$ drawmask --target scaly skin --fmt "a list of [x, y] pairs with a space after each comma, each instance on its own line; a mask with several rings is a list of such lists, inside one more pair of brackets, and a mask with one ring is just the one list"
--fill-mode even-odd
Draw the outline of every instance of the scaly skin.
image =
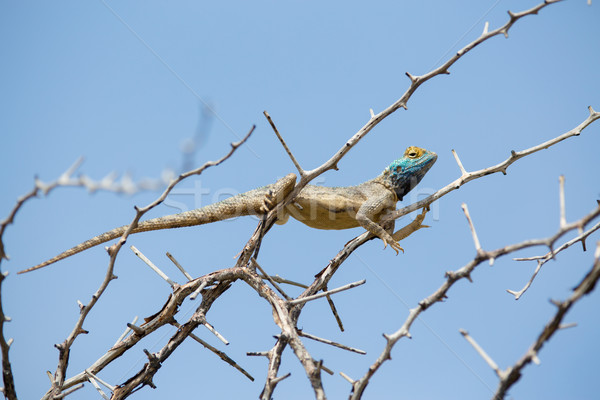
[[[278, 217], [277, 224], [284, 224], [290, 215], [307, 226], [319, 229], [347, 229], [361, 226], [383, 240], [385, 246], [389, 245], [398, 253], [402, 249], [397, 240], [407, 237], [410, 232], [396, 233], [395, 238], [377, 223], [383, 215], [394, 210], [397, 202], [418, 184], [437, 159], [437, 154], [417, 147], [408, 147], [402, 158], [394, 161], [378, 177], [356, 186], [344, 187], [327, 187], [307, 185], [284, 210], [282, 215]], [[293, 190], [296, 178], [295, 174], [290, 174], [275, 183], [240, 194], [202, 208], [140, 222], [132, 233], [199, 225], [247, 215], [264, 215]], [[120, 237], [126, 230], [128, 226], [123, 226], [104, 233], [86, 241], [44, 262], [18, 273], [29, 272], [46, 266], [92, 247]], [[412, 231], [419, 229], [424, 213], [415, 227], [410, 227]]]

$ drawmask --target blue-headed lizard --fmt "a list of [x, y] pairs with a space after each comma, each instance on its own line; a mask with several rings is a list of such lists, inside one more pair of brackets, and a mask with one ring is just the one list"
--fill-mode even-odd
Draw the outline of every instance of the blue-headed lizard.
[[[398, 201], [417, 185], [436, 161], [437, 154], [418, 147], [408, 147], [402, 158], [394, 161], [376, 178], [355, 186], [343, 187], [329, 187], [306, 185], [276, 219], [278, 224], [284, 224], [290, 216], [310, 227], [321, 229], [347, 229], [361, 226], [398, 252], [403, 250], [397, 242], [421, 227], [424, 213], [419, 216], [415, 224], [392, 235], [379, 224], [381, 217], [387, 213], [394, 210]], [[134, 233], [199, 225], [247, 215], [263, 215], [271, 209], [282, 199], [294, 188], [296, 178], [295, 174], [290, 174], [275, 183], [239, 194], [219, 202], [197, 209], [172, 215], [156, 218], [140, 222], [131, 232]], [[122, 236], [128, 226], [123, 226], [101, 234], [78, 245], [44, 262], [18, 273], [29, 272], [46, 266], [97, 245]]]

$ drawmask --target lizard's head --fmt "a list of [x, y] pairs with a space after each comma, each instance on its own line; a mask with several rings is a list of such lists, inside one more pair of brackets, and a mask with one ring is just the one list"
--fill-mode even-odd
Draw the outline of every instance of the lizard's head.
[[419, 147], [410, 146], [405, 151], [403, 157], [392, 162], [383, 172], [384, 178], [397, 194], [399, 200], [402, 200], [403, 196], [407, 194], [410, 190], [416, 186], [437, 160], [437, 154]]

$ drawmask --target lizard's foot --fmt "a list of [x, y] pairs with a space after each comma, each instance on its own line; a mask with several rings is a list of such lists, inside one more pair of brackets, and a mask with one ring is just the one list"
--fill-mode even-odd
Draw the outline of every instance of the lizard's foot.
[[[402, 251], [404, 254], [404, 249], [400, 246], [399, 242], [395, 241], [393, 241], [389, 243], [391, 248], [396, 251], [396, 255], [400, 254], [399, 253], [399, 251]], [[384, 240], [384, 249], [386, 248], [388, 244], [386, 240]]]

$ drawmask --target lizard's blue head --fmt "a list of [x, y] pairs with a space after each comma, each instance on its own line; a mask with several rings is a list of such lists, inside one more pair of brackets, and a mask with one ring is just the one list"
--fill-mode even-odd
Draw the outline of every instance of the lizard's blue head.
[[394, 161], [383, 171], [383, 176], [386, 183], [390, 185], [397, 195], [399, 200], [417, 185], [420, 181], [433, 165], [437, 159], [437, 154], [422, 148], [412, 146], [407, 148], [402, 158]]

